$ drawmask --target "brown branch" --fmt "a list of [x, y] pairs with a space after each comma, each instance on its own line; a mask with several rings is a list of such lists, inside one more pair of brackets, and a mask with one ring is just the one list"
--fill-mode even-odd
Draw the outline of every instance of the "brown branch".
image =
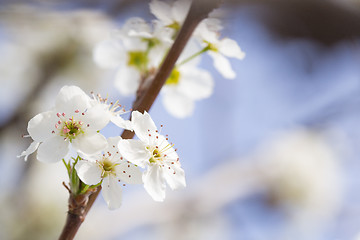
[[[133, 105], [133, 110], [144, 112], [149, 110], [154, 102], [166, 80], [170, 74], [177, 60], [198, 24], [216, 7], [217, 7], [220, 2], [219, 0], [211, 0], [204, 2], [200, 0], [194, 0], [182, 27], [173, 45], [169, 51], [159, 70], [149, 86], [146, 90], [144, 90], [142, 96], [138, 96]], [[72, 240], [86, 216], [86, 215], [91, 208], [101, 189], [101, 187], [97, 187], [92, 193], [78, 196], [77, 197], [71, 194], [69, 198], [69, 209], [65, 225], [61, 234], [59, 240]], [[134, 134], [133, 132], [125, 130], [121, 135], [123, 139], [129, 139], [133, 138]]]

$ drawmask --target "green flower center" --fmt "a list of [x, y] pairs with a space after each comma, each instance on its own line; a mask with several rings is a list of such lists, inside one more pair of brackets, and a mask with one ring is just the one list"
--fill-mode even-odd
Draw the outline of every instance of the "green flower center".
[[103, 177], [105, 177], [114, 172], [115, 168], [115, 167], [117, 164], [109, 160], [108, 158], [104, 157], [99, 163], [101, 168], [103, 169], [102, 176]]
[[[158, 148], [155, 148], [152, 152], [152, 156], [149, 160], [150, 163], [155, 163], [155, 162], [160, 160], [162, 159], [162, 155]], [[150, 147], [147, 147], [147, 149], [150, 149]]]
[[177, 22], [173, 22], [173, 23], [166, 26], [167, 27], [171, 28], [177, 31], [180, 30], [180, 26], [181, 27], [179, 23]]
[[71, 141], [84, 132], [81, 127], [82, 126], [82, 122], [80, 121], [76, 121], [72, 118], [71, 117], [71, 121], [65, 121], [60, 129], [60, 135], [67, 139], [68, 139]]
[[146, 52], [138, 51], [131, 51], [127, 53], [129, 58], [128, 63], [129, 66], [132, 66], [136, 68], [141, 71], [145, 69], [146, 69], [147, 63], [148, 65], [148, 60]]
[[174, 68], [170, 75], [168, 79], [167, 79], [165, 84], [168, 85], [177, 85], [179, 83], [180, 77], [180, 72], [175, 68]]

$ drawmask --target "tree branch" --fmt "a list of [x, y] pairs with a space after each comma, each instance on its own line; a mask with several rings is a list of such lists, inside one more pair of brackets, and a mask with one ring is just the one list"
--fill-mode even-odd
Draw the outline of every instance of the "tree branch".
[[[168, 53], [159, 70], [149, 86], [143, 93], [143, 95], [138, 97], [135, 101], [132, 109], [142, 112], [149, 110], [154, 102], [166, 80], [170, 74], [177, 60], [187, 43], [196, 27], [203, 19], [207, 17], [210, 12], [220, 4], [220, 0], [211, 0], [204, 2], [200, 0], [194, 0], [191, 6], [188, 14], [180, 31], [174, 43]], [[59, 240], [72, 240], [86, 216], [86, 215], [91, 208], [102, 187], [98, 187], [92, 192], [88, 194], [84, 194], [84, 198], [75, 197], [74, 195], [70, 194], [69, 201], [69, 209], [65, 225], [61, 234]], [[130, 139], [134, 137], [134, 132], [125, 130], [121, 136], [124, 139]]]

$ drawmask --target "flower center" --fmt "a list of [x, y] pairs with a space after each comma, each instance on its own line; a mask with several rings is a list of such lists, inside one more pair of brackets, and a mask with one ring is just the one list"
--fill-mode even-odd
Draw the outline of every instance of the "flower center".
[[104, 157], [99, 163], [99, 164], [102, 169], [102, 177], [105, 177], [109, 175], [110, 174], [114, 173], [115, 169], [115, 167], [117, 164], [111, 161], [106, 157]]
[[180, 73], [175, 67], [171, 73], [168, 79], [167, 79], [165, 84], [168, 85], [177, 85], [179, 83], [180, 77]]
[[218, 52], [218, 48], [213, 44], [207, 41], [204, 41], [207, 45], [205, 49], [208, 50], [216, 52]]
[[128, 63], [129, 66], [132, 66], [136, 68], [141, 71], [145, 69], [147, 69], [146, 68], [148, 61], [147, 55], [146, 52], [138, 51], [131, 51], [127, 53], [129, 58]]
[[151, 153], [152, 151], [152, 156], [149, 160], [150, 163], [155, 163], [159, 161], [162, 161], [163, 160], [163, 156], [160, 150], [156, 147], [151, 151], [151, 147], [147, 147], [148, 151], [149, 149]]
[[[84, 132], [83, 127], [82, 129], [83, 122], [75, 120], [74, 119], [73, 117], [67, 120], [64, 120], [64, 118], [60, 119], [55, 126], [59, 131], [59, 135], [63, 137], [64, 137], [65, 140], [70, 140], [70, 142], [74, 139], [81, 134], [85, 133]], [[52, 132], [55, 133], [55, 131]]]

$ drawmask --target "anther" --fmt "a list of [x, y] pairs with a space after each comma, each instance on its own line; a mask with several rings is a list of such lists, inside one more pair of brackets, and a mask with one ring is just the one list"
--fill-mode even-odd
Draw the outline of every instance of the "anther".
[[55, 114], [58, 116], [56, 117], [60, 117], [61, 116], [60, 113]]
[[75, 110], [75, 113], [79, 113], [79, 110]]

